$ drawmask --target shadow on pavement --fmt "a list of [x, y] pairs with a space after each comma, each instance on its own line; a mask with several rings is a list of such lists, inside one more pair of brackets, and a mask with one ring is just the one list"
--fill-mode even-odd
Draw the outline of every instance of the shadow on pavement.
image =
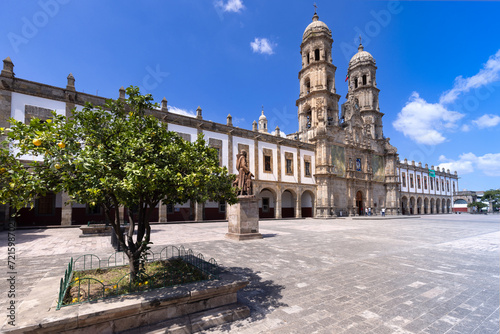
[[[246, 279], [250, 282], [247, 286], [238, 293], [238, 302], [250, 307], [250, 315], [248, 318], [232, 323], [227, 323], [212, 329], [218, 331], [225, 331], [230, 332], [235, 331], [249, 322], [254, 322], [265, 318], [267, 314], [271, 313], [275, 309], [279, 307], [287, 307], [288, 305], [280, 301], [282, 298], [282, 291], [286, 286], [276, 284], [271, 280], [266, 280], [259, 276], [260, 272], [256, 272], [249, 268], [233, 267], [229, 267], [224, 269], [232, 274], [240, 276]], [[210, 332], [210, 329], [209, 329], [203, 332]]]

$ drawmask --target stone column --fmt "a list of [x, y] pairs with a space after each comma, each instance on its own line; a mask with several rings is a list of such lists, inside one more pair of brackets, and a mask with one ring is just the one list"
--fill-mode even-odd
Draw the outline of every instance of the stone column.
[[278, 187], [275, 202], [275, 218], [280, 219], [282, 218], [282, 198], [281, 189], [279, 188]]
[[159, 215], [158, 221], [161, 223], [166, 223], [167, 221], [167, 215], [166, 208], [167, 210], [167, 205], [163, 204], [161, 200], [158, 205]]
[[64, 192], [60, 194], [62, 198], [61, 215], [61, 225], [72, 225], [72, 207], [71, 203], [65, 203], [68, 202], [70, 198], [68, 194]]
[[122, 223], [126, 221], [127, 221], [127, 220], [124, 215], [125, 210], [124, 206], [119, 206], [118, 210], [119, 216], [121, 220], [120, 219], [120, 223]]
[[195, 212], [195, 217], [194, 217], [196, 222], [202, 222], [204, 219], [204, 203], [200, 203], [196, 202], [194, 206]]
[[295, 217], [298, 218], [302, 218], [301, 209], [301, 197], [300, 190], [297, 190], [296, 202], [295, 209]]

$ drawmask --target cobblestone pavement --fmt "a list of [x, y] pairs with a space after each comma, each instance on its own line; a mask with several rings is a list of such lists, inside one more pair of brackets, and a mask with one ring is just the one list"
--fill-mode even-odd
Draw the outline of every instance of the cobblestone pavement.
[[[433, 215], [420, 218], [390, 220], [350, 219], [321, 220], [313, 219], [260, 221], [260, 230], [265, 239], [241, 242], [231, 241], [224, 238], [228, 223], [206, 223], [153, 225], [153, 252], [167, 245], [183, 245], [209, 257], [213, 257], [228, 270], [238, 272], [252, 282], [239, 294], [239, 300], [250, 307], [252, 314], [249, 318], [207, 330], [206, 333], [448, 333], [499, 333], [500, 233], [500, 217], [496, 215], [463, 215]], [[92, 253], [103, 256], [113, 253], [108, 237], [79, 238], [80, 230], [75, 228], [16, 230], [16, 302], [18, 306], [42, 277], [49, 275], [61, 276], [71, 256]], [[0, 309], [6, 310], [9, 289], [7, 269], [7, 232], [0, 232], [0, 263], [4, 269], [0, 272]]]

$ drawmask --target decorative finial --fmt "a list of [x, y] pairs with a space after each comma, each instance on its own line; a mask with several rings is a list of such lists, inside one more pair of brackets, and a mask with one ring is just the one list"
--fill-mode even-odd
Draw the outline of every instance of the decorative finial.
[[315, 2], [313, 5], [315, 9], [315, 14], [317, 14], [317, 6]]
[[202, 109], [199, 105], [198, 108], [196, 110], [196, 118], [198, 119], [202, 119]]
[[264, 115], [264, 107], [262, 104], [262, 109], [261, 114]]
[[358, 52], [360, 52], [364, 50], [364, 48], [362, 44], [362, 39], [361, 35], [359, 35], [359, 39], [360, 43], [358, 47]]

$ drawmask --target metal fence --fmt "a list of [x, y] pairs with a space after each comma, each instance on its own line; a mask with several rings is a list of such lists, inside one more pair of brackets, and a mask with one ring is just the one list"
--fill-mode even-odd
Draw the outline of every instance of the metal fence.
[[[97, 255], [91, 254], [82, 255], [75, 260], [71, 259], [64, 276], [61, 280], [57, 305], [57, 310], [64, 306], [132, 293], [185, 284], [197, 281], [217, 279], [220, 269], [215, 259], [211, 258], [207, 261], [201, 253], [195, 255], [191, 249], [186, 250], [183, 246], [166, 246], [158, 253], [151, 251], [146, 252], [146, 262], [162, 261], [179, 259], [197, 269], [203, 273], [203, 279], [195, 279], [189, 272], [173, 269], [159, 271], [153, 275], [141, 274], [140, 279], [134, 282], [130, 281], [130, 274], [126, 274], [113, 284], [106, 284], [94, 278], [88, 277], [80, 277], [73, 279], [74, 271], [79, 271], [115, 268], [129, 264], [128, 258], [124, 252], [117, 252], [104, 259], [100, 259]], [[69, 301], [64, 298], [70, 288], [76, 288], [77, 294]]]

